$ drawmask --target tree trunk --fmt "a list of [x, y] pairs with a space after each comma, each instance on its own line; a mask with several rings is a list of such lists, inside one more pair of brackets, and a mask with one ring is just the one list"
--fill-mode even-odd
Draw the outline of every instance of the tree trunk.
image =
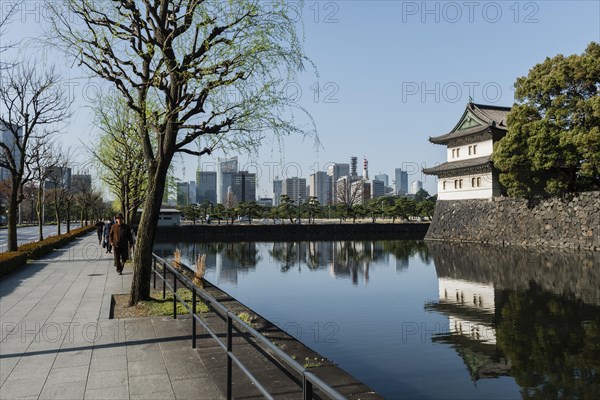
[[66, 232], [69, 233], [70, 233], [70, 205], [67, 205], [66, 210]]
[[43, 217], [42, 215], [43, 209], [43, 189], [40, 185], [40, 188], [38, 188], [37, 195], [37, 203], [36, 210], [38, 222], [38, 240], [41, 241], [43, 240], [43, 225], [42, 221]]
[[148, 300], [150, 297], [150, 283], [151, 273], [153, 244], [165, 187], [165, 182], [169, 164], [168, 162], [164, 162], [156, 167], [156, 173], [149, 173], [149, 184], [142, 214], [137, 232], [133, 263], [134, 272], [130, 295], [130, 306], [136, 305], [139, 301]]
[[17, 251], [17, 210], [18, 206], [17, 197], [17, 193], [15, 192], [10, 195], [8, 210], [8, 225], [7, 232], [8, 238], [7, 247], [7, 251]]
[[60, 211], [57, 207], [56, 209], [55, 216], [56, 216], [57, 226], [57, 235], [61, 235], [61, 226], [60, 215]]

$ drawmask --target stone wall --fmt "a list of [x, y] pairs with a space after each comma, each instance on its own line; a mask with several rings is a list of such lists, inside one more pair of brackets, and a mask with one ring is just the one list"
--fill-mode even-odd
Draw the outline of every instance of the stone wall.
[[566, 248], [578, 248], [592, 250], [600, 250], [600, 192], [587, 192], [568, 196], [543, 200], [533, 203], [520, 199], [502, 197], [498, 198], [437, 202], [433, 219], [425, 239], [531, 246], [542, 246]]

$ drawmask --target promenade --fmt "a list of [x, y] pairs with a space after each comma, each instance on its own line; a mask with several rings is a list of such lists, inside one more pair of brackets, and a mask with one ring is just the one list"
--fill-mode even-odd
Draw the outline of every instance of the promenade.
[[115, 272], [111, 254], [105, 254], [98, 244], [95, 233], [79, 239], [43, 258], [32, 262], [20, 270], [0, 279], [0, 399], [217, 399], [224, 398], [199, 355], [190, 346], [189, 319], [175, 320], [167, 317], [109, 320], [112, 294], [128, 293], [132, 277], [131, 266], [126, 267], [122, 276]]

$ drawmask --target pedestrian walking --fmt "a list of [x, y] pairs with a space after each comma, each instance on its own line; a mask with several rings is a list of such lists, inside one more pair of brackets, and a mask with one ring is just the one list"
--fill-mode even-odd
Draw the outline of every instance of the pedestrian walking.
[[96, 224], [95, 225], [97, 232], [99, 243], [100, 246], [102, 243], [103, 232], [104, 228], [104, 223], [101, 221], [103, 220], [98, 219]]
[[109, 237], [110, 230], [114, 222], [112, 218], [109, 218], [106, 222], [104, 226], [103, 237], [104, 235], [104, 242], [106, 250], [105, 252], [108, 253], [112, 253], [112, 246], [110, 242]]
[[124, 223], [123, 214], [118, 214], [115, 218], [116, 223], [111, 226], [109, 233], [109, 243], [113, 246], [114, 260], [114, 264], [118, 273], [122, 276], [122, 271], [125, 263], [129, 257], [129, 248], [134, 245], [133, 235], [130, 226]]

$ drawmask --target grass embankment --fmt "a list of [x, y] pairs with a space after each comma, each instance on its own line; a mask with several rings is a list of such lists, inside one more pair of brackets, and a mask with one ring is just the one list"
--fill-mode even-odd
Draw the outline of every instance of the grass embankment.
[[[113, 313], [113, 317], [117, 319], [122, 318], [150, 317], [163, 316], [173, 316], [173, 293], [167, 291], [165, 300], [162, 296], [162, 291], [151, 291], [150, 300], [140, 302], [134, 306], [130, 307], [128, 306], [130, 295], [126, 294], [120, 295], [114, 295], [115, 303]], [[177, 292], [178, 296], [186, 302], [191, 309], [192, 303], [192, 292], [187, 289], [179, 289]], [[197, 313], [205, 313], [210, 311], [208, 306], [197, 296]], [[177, 302], [177, 314], [182, 315], [189, 314], [188, 310], [181, 302]]]

